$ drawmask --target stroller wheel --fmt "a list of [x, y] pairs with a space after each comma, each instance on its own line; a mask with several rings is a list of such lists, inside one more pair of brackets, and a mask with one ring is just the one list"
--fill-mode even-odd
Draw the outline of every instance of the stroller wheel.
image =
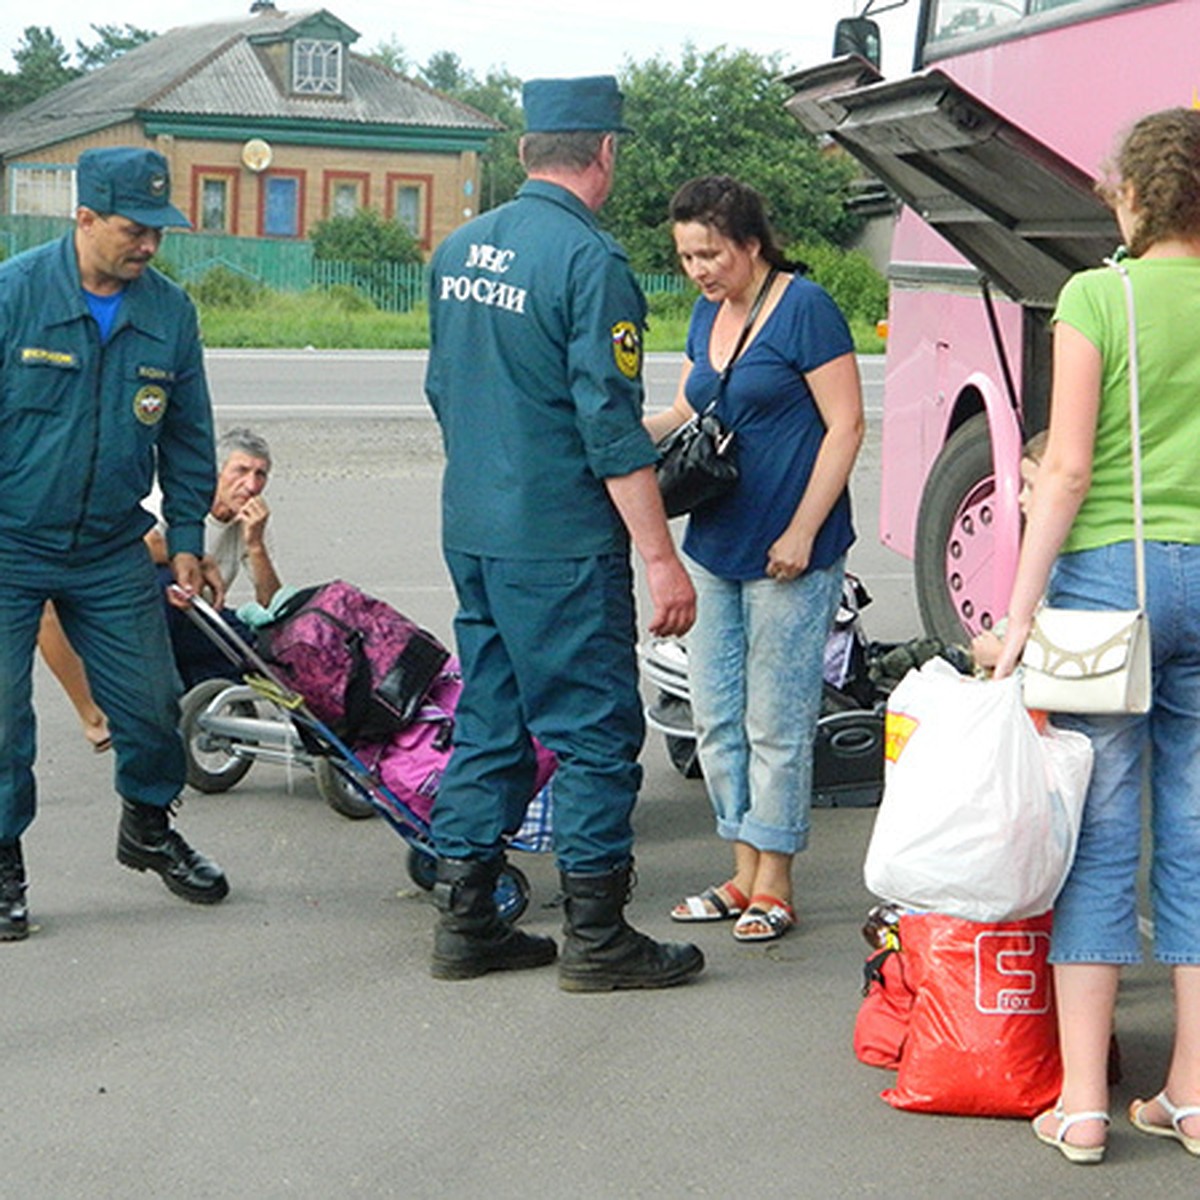
[[237, 752], [229, 738], [211, 734], [205, 727], [205, 715], [220, 716], [255, 716], [254, 704], [241, 698], [212, 708], [213, 702], [223, 692], [235, 686], [228, 680], [215, 678], [202, 681], [187, 692], [180, 701], [180, 728], [185, 746], [187, 783], [200, 792], [212, 794], [226, 792], [243, 778], [252, 765], [252, 759]]
[[355, 820], [374, 817], [378, 812], [358, 784], [330, 758], [320, 757], [313, 762], [313, 770], [318, 792], [328, 805], [343, 816]]
[[[496, 883], [494, 893], [498, 913], [502, 919], [514, 924], [526, 911], [530, 897], [530, 887], [527, 877], [521, 870], [507, 862]], [[432, 852], [417, 845], [409, 848], [407, 867], [410, 878], [417, 886], [427, 891], [433, 890], [436, 880], [436, 857]]]
[[409, 850], [407, 858], [407, 868], [409, 876], [413, 883], [425, 891], [431, 891], [436, 881], [436, 858], [431, 852], [413, 845]]
[[517, 922], [527, 909], [530, 896], [530, 886], [527, 878], [521, 870], [509, 863], [504, 868], [497, 880], [494, 893], [498, 913], [501, 918], [511, 924]]

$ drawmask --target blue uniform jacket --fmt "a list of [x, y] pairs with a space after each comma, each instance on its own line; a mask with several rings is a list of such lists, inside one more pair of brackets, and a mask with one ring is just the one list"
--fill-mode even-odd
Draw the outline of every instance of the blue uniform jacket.
[[645, 301], [620, 246], [599, 228], [591, 211], [569, 191], [546, 181], [530, 180], [513, 201], [470, 222], [443, 241], [432, 262], [430, 306], [431, 348], [425, 389], [442, 429], [448, 461], [443, 482], [443, 543], [447, 549], [476, 555], [525, 559], [582, 557], [628, 550], [627, 534], [602, 482], [655, 463], [657, 454], [642, 424], [641, 344], [646, 312]]
[[72, 233], [0, 264], [0, 554], [70, 555], [84, 560], [102, 556], [108, 548], [138, 540], [155, 522], [141, 504], [157, 476], [163, 493], [163, 516], [169, 524], [169, 552], [203, 553], [204, 518], [212, 500], [216, 474], [211, 410], [195, 308], [183, 290], [152, 269], [127, 285], [111, 338], [103, 347], [82, 291]]

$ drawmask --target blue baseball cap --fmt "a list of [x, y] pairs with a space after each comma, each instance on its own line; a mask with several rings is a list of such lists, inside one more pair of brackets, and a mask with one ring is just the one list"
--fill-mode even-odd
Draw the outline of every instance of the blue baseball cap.
[[153, 228], [172, 226], [191, 228], [191, 222], [170, 201], [170, 176], [166, 159], [158, 151], [136, 147], [91, 148], [80, 155], [77, 165], [77, 203], [103, 215], [114, 213], [138, 224]]
[[526, 82], [523, 89], [523, 104], [527, 132], [542, 133], [590, 131], [632, 133], [622, 122], [623, 97], [615, 77], [610, 75], [562, 79], [537, 79]]

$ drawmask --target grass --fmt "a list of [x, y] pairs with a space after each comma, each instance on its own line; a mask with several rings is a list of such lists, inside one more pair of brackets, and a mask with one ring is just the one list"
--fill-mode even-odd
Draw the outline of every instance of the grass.
[[[423, 305], [403, 314], [387, 313], [339, 295], [315, 292], [297, 293], [264, 292], [251, 306], [243, 307], [198, 303], [202, 331], [206, 345], [215, 348], [424, 349], [428, 346], [427, 316]], [[682, 304], [679, 297], [653, 296], [645, 349], [650, 352], [682, 352], [686, 343], [690, 298]], [[884, 345], [868, 322], [851, 319], [851, 330], [859, 353], [879, 353]]]

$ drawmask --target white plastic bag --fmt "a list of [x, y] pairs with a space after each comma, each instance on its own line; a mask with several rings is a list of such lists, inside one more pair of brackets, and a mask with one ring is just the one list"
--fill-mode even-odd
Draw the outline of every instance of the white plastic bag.
[[864, 883], [875, 895], [906, 907], [986, 922], [1032, 917], [1050, 909], [1070, 867], [1091, 768], [1092, 747], [1085, 735], [1051, 728], [1040, 735], [1023, 704], [1019, 680], [984, 681], [963, 676], [941, 658], [935, 658], [905, 676], [889, 698], [886, 722], [884, 791], [864, 865]]

